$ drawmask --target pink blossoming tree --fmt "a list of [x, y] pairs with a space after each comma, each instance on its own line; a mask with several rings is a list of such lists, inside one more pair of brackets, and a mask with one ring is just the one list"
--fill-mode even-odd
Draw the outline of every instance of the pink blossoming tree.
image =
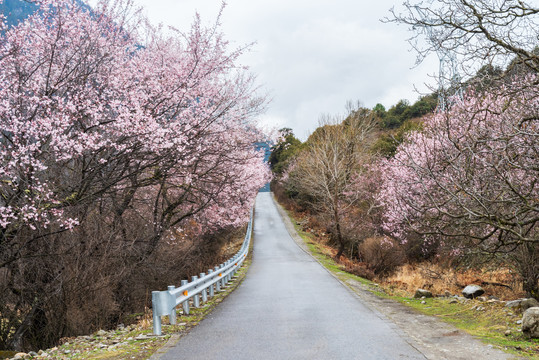
[[443, 245], [460, 254], [471, 252], [496, 255], [515, 267], [522, 277], [524, 290], [530, 295], [538, 297], [539, 263], [539, 90], [539, 80], [535, 75], [517, 79], [511, 84], [492, 89], [489, 94], [478, 96], [472, 94], [448, 111], [432, 115], [426, 122], [424, 130], [410, 135], [406, 142], [400, 146], [395, 157], [385, 164], [383, 188], [379, 197], [386, 207], [385, 230], [404, 242], [410, 232], [420, 233], [426, 246]]
[[[161, 240], [186, 226], [198, 228], [200, 233], [244, 224], [257, 191], [270, 177], [261, 153], [255, 151], [254, 142], [263, 138], [251, 120], [264, 109], [265, 99], [256, 95], [255, 79], [237, 61], [246, 48], [230, 50], [217, 24], [206, 29], [197, 16], [189, 33], [152, 27], [128, 1], [101, 1], [93, 11], [70, 0], [44, 0], [38, 2], [40, 10], [19, 25], [6, 30], [0, 40], [0, 270], [5, 269], [14, 281], [19, 268], [31, 258], [50, 259], [56, 242], [76, 238], [83, 242], [89, 231], [88, 224], [100, 219], [101, 234], [119, 243], [130, 244], [138, 259], [143, 259], [154, 252]], [[31, 315], [47, 301], [38, 295], [42, 289], [34, 288], [21, 301], [17, 311]], [[11, 348], [20, 348], [24, 333], [32, 325], [30, 321], [21, 323], [10, 340]], [[131, 231], [128, 220], [141, 224], [141, 229]], [[10, 302], [8, 289], [0, 303]]]

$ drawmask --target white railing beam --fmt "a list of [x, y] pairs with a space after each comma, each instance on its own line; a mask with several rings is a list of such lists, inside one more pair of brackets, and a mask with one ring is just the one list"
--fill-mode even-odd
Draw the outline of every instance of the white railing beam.
[[224, 291], [227, 283], [233, 279], [246, 258], [249, 249], [249, 245], [251, 238], [253, 215], [253, 209], [251, 209], [250, 220], [247, 227], [247, 232], [240, 251], [224, 263], [211, 269], [206, 273], [200, 273], [199, 276], [192, 276], [192, 281], [185, 280], [181, 280], [181, 286], [177, 288], [171, 284], [166, 291], [152, 291], [153, 331], [154, 335], [161, 335], [162, 331], [162, 316], [168, 316], [170, 324], [173, 325], [177, 323], [176, 306], [182, 304], [184, 315], [189, 315], [189, 301], [191, 298], [195, 307], [200, 307], [200, 298], [203, 303], [208, 302], [208, 297], [214, 297], [216, 292]]

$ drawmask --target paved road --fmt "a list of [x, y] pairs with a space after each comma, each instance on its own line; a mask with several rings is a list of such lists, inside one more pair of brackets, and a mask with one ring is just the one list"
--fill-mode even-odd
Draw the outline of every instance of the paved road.
[[288, 233], [269, 193], [258, 194], [255, 213], [253, 262], [243, 283], [206, 318], [174, 347], [160, 359], [164, 360], [197, 359], [326, 359], [425, 359], [425, 357], [409, 344], [393, 323], [366, 307], [354, 294], [335, 279], [320, 265], [298, 247]]

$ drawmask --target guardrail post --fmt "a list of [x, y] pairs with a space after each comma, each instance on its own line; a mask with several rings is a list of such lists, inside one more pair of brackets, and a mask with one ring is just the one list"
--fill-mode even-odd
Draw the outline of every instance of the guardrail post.
[[227, 264], [226, 260], [222, 265], [222, 269], [220, 270], [223, 275], [221, 278], [221, 287], [223, 290], [226, 286], [226, 277], [224, 268], [225, 268]]
[[161, 335], [161, 317], [158, 310], [159, 305], [160, 301], [160, 291], [152, 291], [152, 302], [153, 324], [153, 334], [156, 335]]
[[[197, 294], [198, 295], [194, 295], [193, 298], [194, 307], [199, 308], [200, 306], [199, 295]], [[198, 280], [198, 276], [192, 276], [192, 282]]]
[[[189, 315], [189, 299], [186, 299], [182, 304], [184, 313], [185, 315]], [[188, 284], [188, 280], [181, 280], [181, 286]]]
[[[202, 303], [206, 303], [208, 300], [207, 294], [207, 290], [204, 281], [204, 285], [201, 285], [205, 288], [202, 291]], [[201, 273], [199, 274], [200, 278], [204, 278], [206, 275], [205, 273]]]
[[[211, 286], [210, 284], [209, 291], [209, 295], [210, 297], [214, 297], [214, 284], [212, 284]], [[211, 269], [210, 270], [209, 268], [208, 273], [210, 276], [213, 272], [213, 270]]]
[[[226, 285], [225, 281], [225, 277], [223, 274], [221, 277], [220, 283], [222, 291], [224, 291], [224, 289], [223, 289], [225, 286]], [[220, 264], [220, 266], [219, 270], [221, 274], [222, 274], [224, 266], [225, 266], [224, 264]]]
[[[221, 282], [220, 278], [215, 284], [216, 286], [216, 291], [221, 291], [221, 286], [220, 288]], [[219, 272], [220, 266], [216, 266], [215, 269], [215, 273], [216, 271], [219, 275]]]
[[[177, 321], [176, 312], [175, 301], [171, 304], [168, 305], [171, 306], [172, 304], [172, 309], [170, 309], [169, 318], [169, 323], [172, 325], [176, 325]], [[170, 290], [171, 291], [175, 290], [175, 286], [171, 285], [172, 286], [168, 286], [169, 295], [171, 300], [173, 300], [173, 295], [170, 294]]]

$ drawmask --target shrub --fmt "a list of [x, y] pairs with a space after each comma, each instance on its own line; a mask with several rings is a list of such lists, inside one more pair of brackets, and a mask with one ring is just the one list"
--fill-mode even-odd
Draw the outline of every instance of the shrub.
[[405, 257], [403, 250], [397, 242], [387, 237], [372, 237], [365, 240], [359, 247], [360, 256], [367, 265], [369, 269], [373, 271], [376, 275], [383, 277], [387, 276], [393, 272], [396, 268], [404, 263]]

